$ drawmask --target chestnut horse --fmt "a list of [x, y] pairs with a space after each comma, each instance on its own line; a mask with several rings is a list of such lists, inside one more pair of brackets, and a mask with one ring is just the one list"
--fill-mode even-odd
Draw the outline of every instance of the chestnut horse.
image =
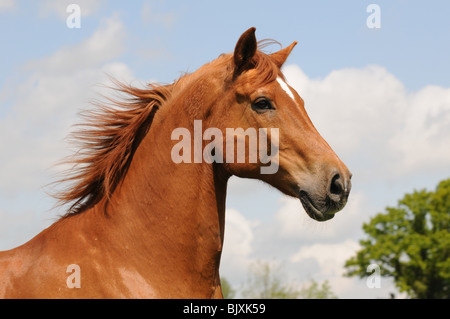
[[[64, 178], [73, 185], [58, 195], [59, 199], [72, 205], [68, 213], [24, 245], [0, 254], [0, 297], [7, 298], [222, 298], [219, 269], [224, 237], [225, 205], [227, 182], [231, 175], [262, 180], [286, 194], [299, 199], [310, 217], [319, 221], [328, 220], [346, 204], [350, 189], [350, 172], [317, 131], [307, 115], [302, 98], [285, 81], [281, 68], [296, 43], [271, 54], [260, 52], [255, 37], [255, 27], [242, 34], [232, 54], [225, 54], [169, 85], [150, 84], [144, 90], [116, 82], [121, 97], [88, 113], [89, 123], [77, 133], [83, 147], [72, 160], [72, 174]], [[193, 148], [205, 146], [209, 140], [217, 149], [214, 161], [199, 160], [175, 162], [172, 157], [173, 148], [180, 141], [173, 138], [175, 128], [184, 128], [193, 133], [195, 121], [201, 120], [203, 132], [212, 127], [226, 133], [227, 128], [264, 129], [271, 153], [277, 155], [277, 169], [267, 175], [260, 171], [267, 161], [249, 161], [250, 145], [246, 145], [245, 161], [226, 161], [227, 153], [239, 151], [237, 143], [232, 149], [221, 144], [227, 140], [207, 138], [192, 142]], [[278, 128], [275, 143], [272, 128]]]

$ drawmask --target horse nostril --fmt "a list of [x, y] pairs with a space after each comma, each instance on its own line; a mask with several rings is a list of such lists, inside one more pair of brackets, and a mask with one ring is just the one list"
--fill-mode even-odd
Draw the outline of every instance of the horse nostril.
[[344, 186], [342, 180], [342, 179], [339, 173], [337, 173], [332, 177], [329, 189], [331, 199], [336, 202], [340, 202], [343, 195], [345, 191], [344, 190]]

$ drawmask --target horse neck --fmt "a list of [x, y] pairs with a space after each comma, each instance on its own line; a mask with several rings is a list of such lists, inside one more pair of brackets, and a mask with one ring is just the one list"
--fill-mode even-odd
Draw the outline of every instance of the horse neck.
[[[137, 255], [142, 256], [152, 269], [146, 269], [146, 273], [160, 273], [159, 280], [167, 274], [171, 276], [169, 283], [181, 277], [185, 284], [190, 282], [193, 288], [201, 282], [206, 282], [207, 287], [219, 280], [218, 271], [223, 243], [226, 188], [228, 178], [220, 165], [204, 163], [174, 163], [171, 158], [171, 133], [174, 128], [181, 127], [192, 128], [193, 121], [160, 110], [156, 113], [152, 126], [136, 151], [125, 178], [113, 194], [107, 208], [107, 213], [115, 229], [116, 243], [131, 246], [138, 250]], [[162, 268], [165, 273], [161, 274]]]

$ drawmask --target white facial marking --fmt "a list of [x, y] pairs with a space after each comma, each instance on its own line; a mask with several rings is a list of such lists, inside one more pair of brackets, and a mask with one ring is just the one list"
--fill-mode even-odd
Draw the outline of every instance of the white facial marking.
[[283, 90], [295, 101], [294, 95], [289, 87], [283, 79], [279, 77], [277, 77], [277, 81], [280, 85]]

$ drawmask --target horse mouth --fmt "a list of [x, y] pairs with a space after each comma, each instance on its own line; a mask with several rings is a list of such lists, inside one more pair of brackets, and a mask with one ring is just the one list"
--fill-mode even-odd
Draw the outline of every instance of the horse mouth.
[[326, 212], [328, 211], [323, 212], [317, 208], [316, 207], [313, 203], [313, 202], [309, 196], [305, 191], [300, 191], [298, 198], [300, 199], [300, 201], [306, 212], [311, 218], [317, 221], [326, 221], [333, 218], [335, 214], [331, 213]]

